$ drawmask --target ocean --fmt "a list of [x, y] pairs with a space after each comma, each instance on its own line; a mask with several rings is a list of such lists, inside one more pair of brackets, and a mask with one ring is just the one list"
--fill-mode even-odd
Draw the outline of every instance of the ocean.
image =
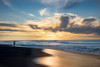
[[[16, 40], [16, 47], [21, 47], [36, 48], [45, 48], [56, 49], [64, 51], [74, 52], [81, 53], [93, 54], [100, 55], [100, 40]], [[13, 41], [14, 43], [13, 39], [12, 41], [0, 41], [0, 44], [4, 44], [13, 45]]]

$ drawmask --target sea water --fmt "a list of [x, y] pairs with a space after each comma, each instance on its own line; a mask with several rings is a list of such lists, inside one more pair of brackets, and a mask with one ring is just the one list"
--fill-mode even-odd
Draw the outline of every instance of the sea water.
[[[95, 54], [99, 54], [100, 56], [100, 40], [17, 40], [16, 42], [16, 46], [19, 47], [24, 47], [35, 48], [33, 47], [38, 48], [46, 48], [57, 49], [65, 51], [75, 52], [82, 53]], [[13, 42], [15, 41], [0, 41], [0, 44], [4, 44], [13, 45]]]

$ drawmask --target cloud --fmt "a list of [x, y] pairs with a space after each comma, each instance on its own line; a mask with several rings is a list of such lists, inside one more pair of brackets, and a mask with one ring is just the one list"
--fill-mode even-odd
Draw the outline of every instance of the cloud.
[[29, 20], [25, 22], [25, 24], [30, 25], [37, 25], [37, 27], [39, 27], [41, 29], [49, 29], [50, 27], [54, 28], [59, 25], [60, 21], [58, 16], [54, 16], [52, 17], [48, 17], [41, 20], [37, 22], [38, 21]]
[[98, 25], [97, 21], [98, 23], [98, 19], [94, 18], [86, 18], [82, 21], [82, 25], [83, 24], [87, 26], [93, 26], [91, 27], [96, 26]]
[[85, 0], [66, 0], [66, 1], [62, 7], [61, 5], [61, 9], [65, 10], [71, 8], [75, 7], [75, 6], [84, 1]]
[[85, 1], [92, 2], [94, 1], [94, 3], [100, 3], [100, 0], [41, 0], [41, 3], [48, 5], [52, 5], [51, 6], [53, 5], [53, 7], [63, 10], [66, 10], [74, 7], [77, 6], [77, 5], [82, 3], [83, 2], [87, 2]]
[[79, 19], [74, 21], [72, 21], [78, 17], [76, 14], [76, 17], [75, 15], [73, 19], [71, 15], [71, 17], [67, 15], [65, 15], [63, 16], [59, 17], [61, 18], [60, 21], [61, 19], [61, 23], [59, 27], [59, 31], [65, 31], [73, 33], [84, 34], [96, 34], [100, 35], [100, 30], [99, 32], [100, 28], [100, 24], [97, 18], [93, 17], [85, 18], [81, 18], [79, 22]]
[[68, 29], [64, 30], [72, 33], [85, 34], [95, 34], [100, 35], [100, 31], [98, 30], [100, 30], [100, 26], [96, 27], [95, 28], [93, 27], [72, 27]]
[[4, 22], [0, 22], [0, 31], [13, 31], [26, 32], [32, 32], [33, 31], [28, 25], [15, 23]]
[[95, 18], [85, 18], [87, 19], [83, 19], [83, 21], [79, 22], [82, 24], [75, 24], [76, 22], [73, 23], [72, 26], [64, 30], [66, 31], [74, 33], [85, 34], [95, 34], [100, 35], [100, 30], [99, 32], [100, 28], [100, 24], [99, 21]]
[[72, 8], [78, 5], [79, 4], [81, 4], [83, 2], [93, 2], [97, 4], [98, 3], [100, 3], [100, 0], [40, 0], [41, 2], [42, 3], [48, 5], [50, 5], [56, 8], [56, 9], [65, 10]]
[[[33, 25], [33, 29], [35, 29], [36, 28], [50, 31], [55, 32], [59, 31], [60, 33], [60, 31], [63, 32], [68, 32], [80, 34], [95, 34], [100, 35], [100, 31], [99, 33], [100, 28], [100, 24], [98, 19], [94, 17], [82, 18], [75, 14], [67, 13], [55, 13], [55, 15], [51, 17], [47, 18], [44, 19], [39, 22], [33, 22], [33, 24], [38, 25], [34, 27]], [[38, 27], [39, 25], [39, 28]]]
[[4, 26], [11, 27], [17, 27], [17, 25], [16, 24], [6, 23], [2, 23], [4, 22], [0, 23], [0, 26]]
[[61, 21], [60, 28], [63, 29], [67, 27], [69, 21], [69, 17], [65, 16], [61, 16], [61, 20], [60, 18]]
[[56, 7], [57, 8], [63, 9], [67, 9], [71, 8], [75, 6], [81, 2], [85, 0], [41, 0], [41, 1], [43, 4], [52, 5]]
[[2, 31], [6, 30], [4, 31], [19, 31], [17, 30], [22, 31], [27, 31], [25, 32], [30, 31], [32, 31], [30, 32], [38, 30], [39, 31], [44, 30], [44, 32], [50, 31], [55, 32], [68, 32], [78, 34], [91, 34], [100, 35], [100, 30], [99, 32], [100, 28], [100, 24], [98, 19], [94, 17], [92, 17], [82, 18], [75, 14], [67, 13], [55, 13], [54, 16], [49, 17], [45, 18], [40, 21], [36, 22], [38, 21], [34, 21], [30, 20], [25, 22], [25, 24], [19, 24], [9, 23], [5, 23], [1, 22], [0, 25], [0, 30]]
[[9, 7], [9, 8], [13, 10], [21, 13], [27, 15], [31, 17], [35, 17], [35, 15], [30, 13], [25, 12], [25, 11], [14, 8], [14, 7], [10, 1], [8, 0], [2, 0], [5, 5]]
[[29, 14], [29, 16], [34, 17], [36, 16], [33, 14]]
[[10, 0], [2, 0], [4, 4], [11, 8], [12, 8], [12, 6], [9, 1]]
[[49, 12], [47, 8], [45, 8], [40, 10], [39, 11], [40, 15], [43, 16], [49, 16]]
[[42, 3], [48, 4], [55, 3], [60, 1], [62, 0], [41, 0]]
[[24, 30], [19, 30], [7, 29], [0, 29], [0, 31], [11, 31], [18, 32], [16, 31], [21, 32], [28, 32]]
[[33, 25], [29, 24], [29, 26], [33, 29], [40, 29], [37, 25]]

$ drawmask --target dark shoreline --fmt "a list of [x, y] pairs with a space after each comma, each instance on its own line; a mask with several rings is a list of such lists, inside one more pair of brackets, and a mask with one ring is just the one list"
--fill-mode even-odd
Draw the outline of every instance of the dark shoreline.
[[37, 64], [33, 62], [33, 58], [34, 59], [38, 57], [41, 57], [50, 56], [52, 55], [43, 52], [42, 49], [34, 48], [27, 48], [19, 47], [15, 47], [11, 45], [6, 45], [0, 44], [0, 67], [48, 67], [46, 66]]

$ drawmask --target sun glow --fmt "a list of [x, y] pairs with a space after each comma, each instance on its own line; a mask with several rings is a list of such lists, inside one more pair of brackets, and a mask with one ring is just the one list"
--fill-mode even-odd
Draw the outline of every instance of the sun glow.
[[10, 31], [6, 32], [8, 31], [4, 32], [0, 32], [1, 36], [0, 35], [0, 40], [78, 40], [83, 39], [81, 40], [89, 39], [100, 39], [99, 37], [96, 38], [96, 36], [95, 38], [93, 34], [86, 34], [88, 35], [84, 34], [75, 34], [68, 32], [63, 32], [57, 31], [59, 32], [54, 32], [41, 30], [37, 32], [8, 32]]
[[46, 35], [49, 36], [56, 36], [54, 35]]

